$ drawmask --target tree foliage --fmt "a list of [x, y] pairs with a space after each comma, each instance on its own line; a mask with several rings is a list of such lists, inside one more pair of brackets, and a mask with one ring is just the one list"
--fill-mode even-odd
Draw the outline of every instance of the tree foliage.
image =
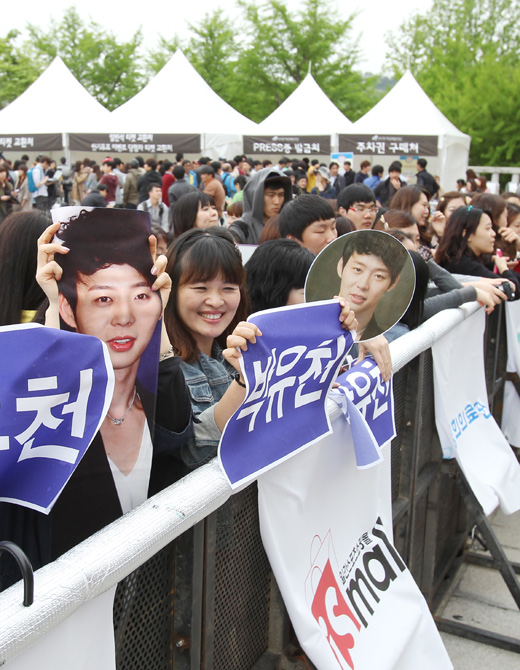
[[515, 165], [520, 147], [520, 112], [516, 99], [520, 81], [520, 25], [518, 21], [519, 0], [438, 0], [433, 9], [424, 15], [416, 15], [402, 25], [398, 32], [390, 36], [388, 58], [396, 75], [400, 75], [407, 66], [433, 101], [458, 128], [472, 136], [471, 163], [483, 165]]
[[12, 30], [8, 33], [5, 38], [0, 38], [0, 109], [17, 97], [36, 79], [40, 72], [38, 68], [31, 58], [26, 54], [20, 43], [20, 32]]
[[87, 24], [83, 22], [75, 8], [69, 8], [58, 23], [53, 18], [47, 30], [28, 24], [28, 31], [30, 38], [25, 45], [27, 50], [42, 69], [47, 66], [58, 53], [75, 76], [89, 92], [102, 104], [111, 110], [120, 105], [138, 92], [144, 83], [144, 77], [139, 69], [137, 53], [142, 41], [141, 31], [136, 32], [128, 42], [118, 41], [116, 37], [98, 24], [92, 21]]

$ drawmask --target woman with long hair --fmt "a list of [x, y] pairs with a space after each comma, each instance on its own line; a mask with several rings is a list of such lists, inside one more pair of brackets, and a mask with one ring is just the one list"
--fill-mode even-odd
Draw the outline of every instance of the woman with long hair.
[[194, 228], [204, 229], [218, 225], [219, 217], [214, 199], [209, 195], [201, 191], [194, 191], [196, 192], [187, 193], [180, 197], [174, 205], [172, 209], [172, 219], [174, 238], [177, 238], [185, 232]]
[[49, 217], [41, 211], [35, 210], [31, 212], [20, 212], [11, 214], [5, 219], [0, 227], [0, 325], [8, 325], [32, 321], [38, 308], [45, 299], [45, 295], [36, 280], [37, 260], [36, 248], [38, 240], [50, 223]]
[[497, 276], [493, 271], [493, 263], [502, 280], [508, 280], [513, 285], [516, 299], [520, 298], [520, 282], [518, 276], [508, 268], [506, 258], [495, 254], [495, 244], [496, 234], [492, 224], [491, 213], [472, 205], [458, 209], [453, 213], [435, 255], [437, 263], [452, 273], [478, 276], [495, 280]]

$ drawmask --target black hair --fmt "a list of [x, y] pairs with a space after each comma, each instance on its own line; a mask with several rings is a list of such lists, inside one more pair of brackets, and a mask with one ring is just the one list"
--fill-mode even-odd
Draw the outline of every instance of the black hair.
[[402, 163], [399, 161], [393, 161], [390, 165], [388, 169], [388, 173], [393, 172], [397, 172], [401, 173], [402, 171]]
[[285, 204], [279, 215], [279, 229], [281, 237], [285, 239], [289, 235], [301, 241], [304, 230], [311, 224], [316, 221], [323, 221], [335, 218], [334, 211], [329, 202], [325, 199], [317, 195], [305, 194], [296, 198]]
[[173, 175], [177, 180], [182, 179], [184, 179], [186, 174], [184, 167], [181, 165], [175, 165], [174, 169], [173, 170]]
[[435, 259], [438, 264], [443, 266], [452, 263], [460, 261], [463, 256], [470, 256], [482, 262], [482, 258], [476, 257], [468, 245], [468, 238], [475, 233], [483, 214], [488, 214], [492, 221], [492, 213], [471, 205], [458, 208], [452, 214], [446, 225], [445, 230], [435, 254]]
[[268, 188], [273, 189], [283, 189], [285, 193], [286, 185], [281, 179], [277, 179], [276, 177], [270, 178], [269, 177], [265, 180], [264, 185], [264, 190]]
[[373, 165], [371, 172], [372, 172], [372, 176], [376, 176], [381, 175], [384, 173], [384, 169], [383, 166], [379, 165], [375, 165], [374, 167]]
[[81, 210], [77, 216], [62, 224], [56, 235], [70, 251], [66, 255], [57, 254], [55, 260], [63, 268], [63, 276], [59, 283], [60, 290], [69, 303], [75, 315], [77, 304], [77, 283], [81, 280], [80, 275], [89, 276], [112, 265], [131, 265], [151, 286], [156, 279], [151, 273], [153, 261], [150, 251], [148, 238], [150, 234], [146, 223], [147, 216], [136, 210], [119, 210], [96, 208], [92, 210]]
[[310, 251], [294, 240], [282, 239], [277, 239], [264, 242], [255, 251], [245, 267], [247, 274], [246, 282], [249, 301], [249, 313], [271, 308], [286, 306], [291, 289], [299, 289], [304, 287], [307, 274], [315, 257]]
[[422, 158], [419, 158], [417, 161], [417, 165], [424, 169], [427, 167], [427, 163], [426, 159]]
[[183, 160], [184, 156], [184, 154], [180, 152], [176, 153], [175, 159], [177, 163]]
[[202, 174], [208, 174], [214, 176], [215, 172], [214, 168], [209, 165], [204, 165], [204, 166], [200, 168], [199, 173]]
[[247, 182], [247, 178], [243, 175], [238, 175], [234, 180], [233, 182], [236, 187], [237, 184], [240, 185], [240, 189], [243, 190]]
[[0, 326], [20, 323], [22, 310], [36, 310], [46, 297], [37, 283], [35, 278], [37, 266], [37, 240], [51, 223], [50, 219], [44, 212], [36, 211], [13, 213], [6, 217], [0, 226]]
[[399, 243], [390, 244], [388, 235], [382, 231], [360, 230], [345, 236], [345, 243], [342, 256], [344, 268], [354, 251], [359, 255], [374, 255], [380, 258], [388, 269], [391, 276], [391, 284], [395, 283], [407, 259], [407, 250]]
[[147, 192], [149, 193], [155, 188], [159, 188], [162, 192], [162, 186], [159, 184], [155, 182], [152, 182], [148, 187]]
[[214, 228], [189, 230], [176, 239], [168, 250], [168, 261], [166, 269], [172, 280], [172, 289], [164, 313], [164, 320], [169, 337], [175, 351], [185, 362], [194, 362], [198, 356], [198, 349], [194, 338], [180, 318], [177, 307], [177, 296], [179, 287], [187, 283], [209, 281], [222, 276], [225, 281], [239, 286], [241, 298], [236, 314], [228, 327], [216, 340], [223, 349], [226, 345], [226, 339], [238, 323], [246, 318], [247, 302], [245, 287], [245, 273], [240, 252], [236, 246], [230, 233], [223, 228], [215, 227]]
[[172, 213], [172, 220], [174, 233], [174, 237], [178, 237], [183, 233], [194, 228], [198, 212], [200, 207], [204, 207], [209, 205], [215, 207], [215, 201], [210, 195], [202, 191], [197, 190], [184, 194], [174, 203]]
[[340, 192], [337, 202], [338, 209], [340, 206], [347, 210], [355, 203], [376, 203], [375, 195], [373, 190], [364, 184], [351, 184]]
[[415, 270], [415, 286], [413, 296], [409, 306], [400, 321], [406, 325], [411, 330], [415, 329], [421, 324], [423, 320], [424, 302], [426, 297], [429, 279], [429, 269], [427, 264], [420, 254], [415, 251], [409, 251]]

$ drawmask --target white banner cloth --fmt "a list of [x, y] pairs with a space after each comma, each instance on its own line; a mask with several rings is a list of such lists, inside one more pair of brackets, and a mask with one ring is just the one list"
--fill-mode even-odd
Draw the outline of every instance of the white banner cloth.
[[434, 368], [435, 412], [437, 428], [445, 459], [456, 458], [472, 489], [487, 515], [499, 505], [504, 513], [511, 514], [520, 508], [520, 467], [511, 448], [491, 414], [488, 403], [484, 369], [483, 340], [486, 313], [480, 309], [432, 345]]
[[[453, 668], [426, 604], [412, 577], [391, 543], [391, 503], [388, 483], [389, 469], [385, 462], [364, 470], [357, 468], [350, 427], [345, 418], [341, 416], [332, 422], [333, 433], [259, 477], [259, 514], [263, 541], [300, 644], [319, 670], [444, 670]], [[390, 456], [388, 444], [381, 452], [388, 463]]]
[[[512, 382], [506, 381], [505, 386], [502, 419], [502, 430], [508, 442], [516, 447], [520, 447], [520, 398]], [[507, 362], [507, 371], [520, 374], [520, 301], [505, 302], [506, 318], [508, 359]]]

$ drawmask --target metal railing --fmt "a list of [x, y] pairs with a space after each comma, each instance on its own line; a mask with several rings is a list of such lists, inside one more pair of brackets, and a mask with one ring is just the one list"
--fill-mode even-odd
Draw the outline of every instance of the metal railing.
[[[119, 669], [166, 668], [252, 668], [260, 659], [278, 659], [287, 647], [290, 627], [261, 543], [256, 510], [256, 484], [233, 495], [215, 459], [211, 461], [102, 530], [35, 574], [35, 598], [32, 607], [22, 607], [23, 589], [21, 581], [0, 595], [0, 666], [8, 662], [77, 610], [81, 605], [122, 581], [113, 610]], [[467, 516], [451, 476], [444, 470], [434, 422], [431, 344], [479, 308], [476, 303], [440, 313], [414, 331], [391, 343], [397, 435], [392, 444], [392, 490], [395, 543], [431, 606], [467, 535]], [[500, 409], [500, 376], [505, 359], [503, 317], [501, 308], [488, 319], [486, 366], [489, 394], [496, 408]], [[331, 401], [327, 408], [333, 417], [341, 410]], [[144, 648], [147, 660], [144, 666], [140, 655]]]

